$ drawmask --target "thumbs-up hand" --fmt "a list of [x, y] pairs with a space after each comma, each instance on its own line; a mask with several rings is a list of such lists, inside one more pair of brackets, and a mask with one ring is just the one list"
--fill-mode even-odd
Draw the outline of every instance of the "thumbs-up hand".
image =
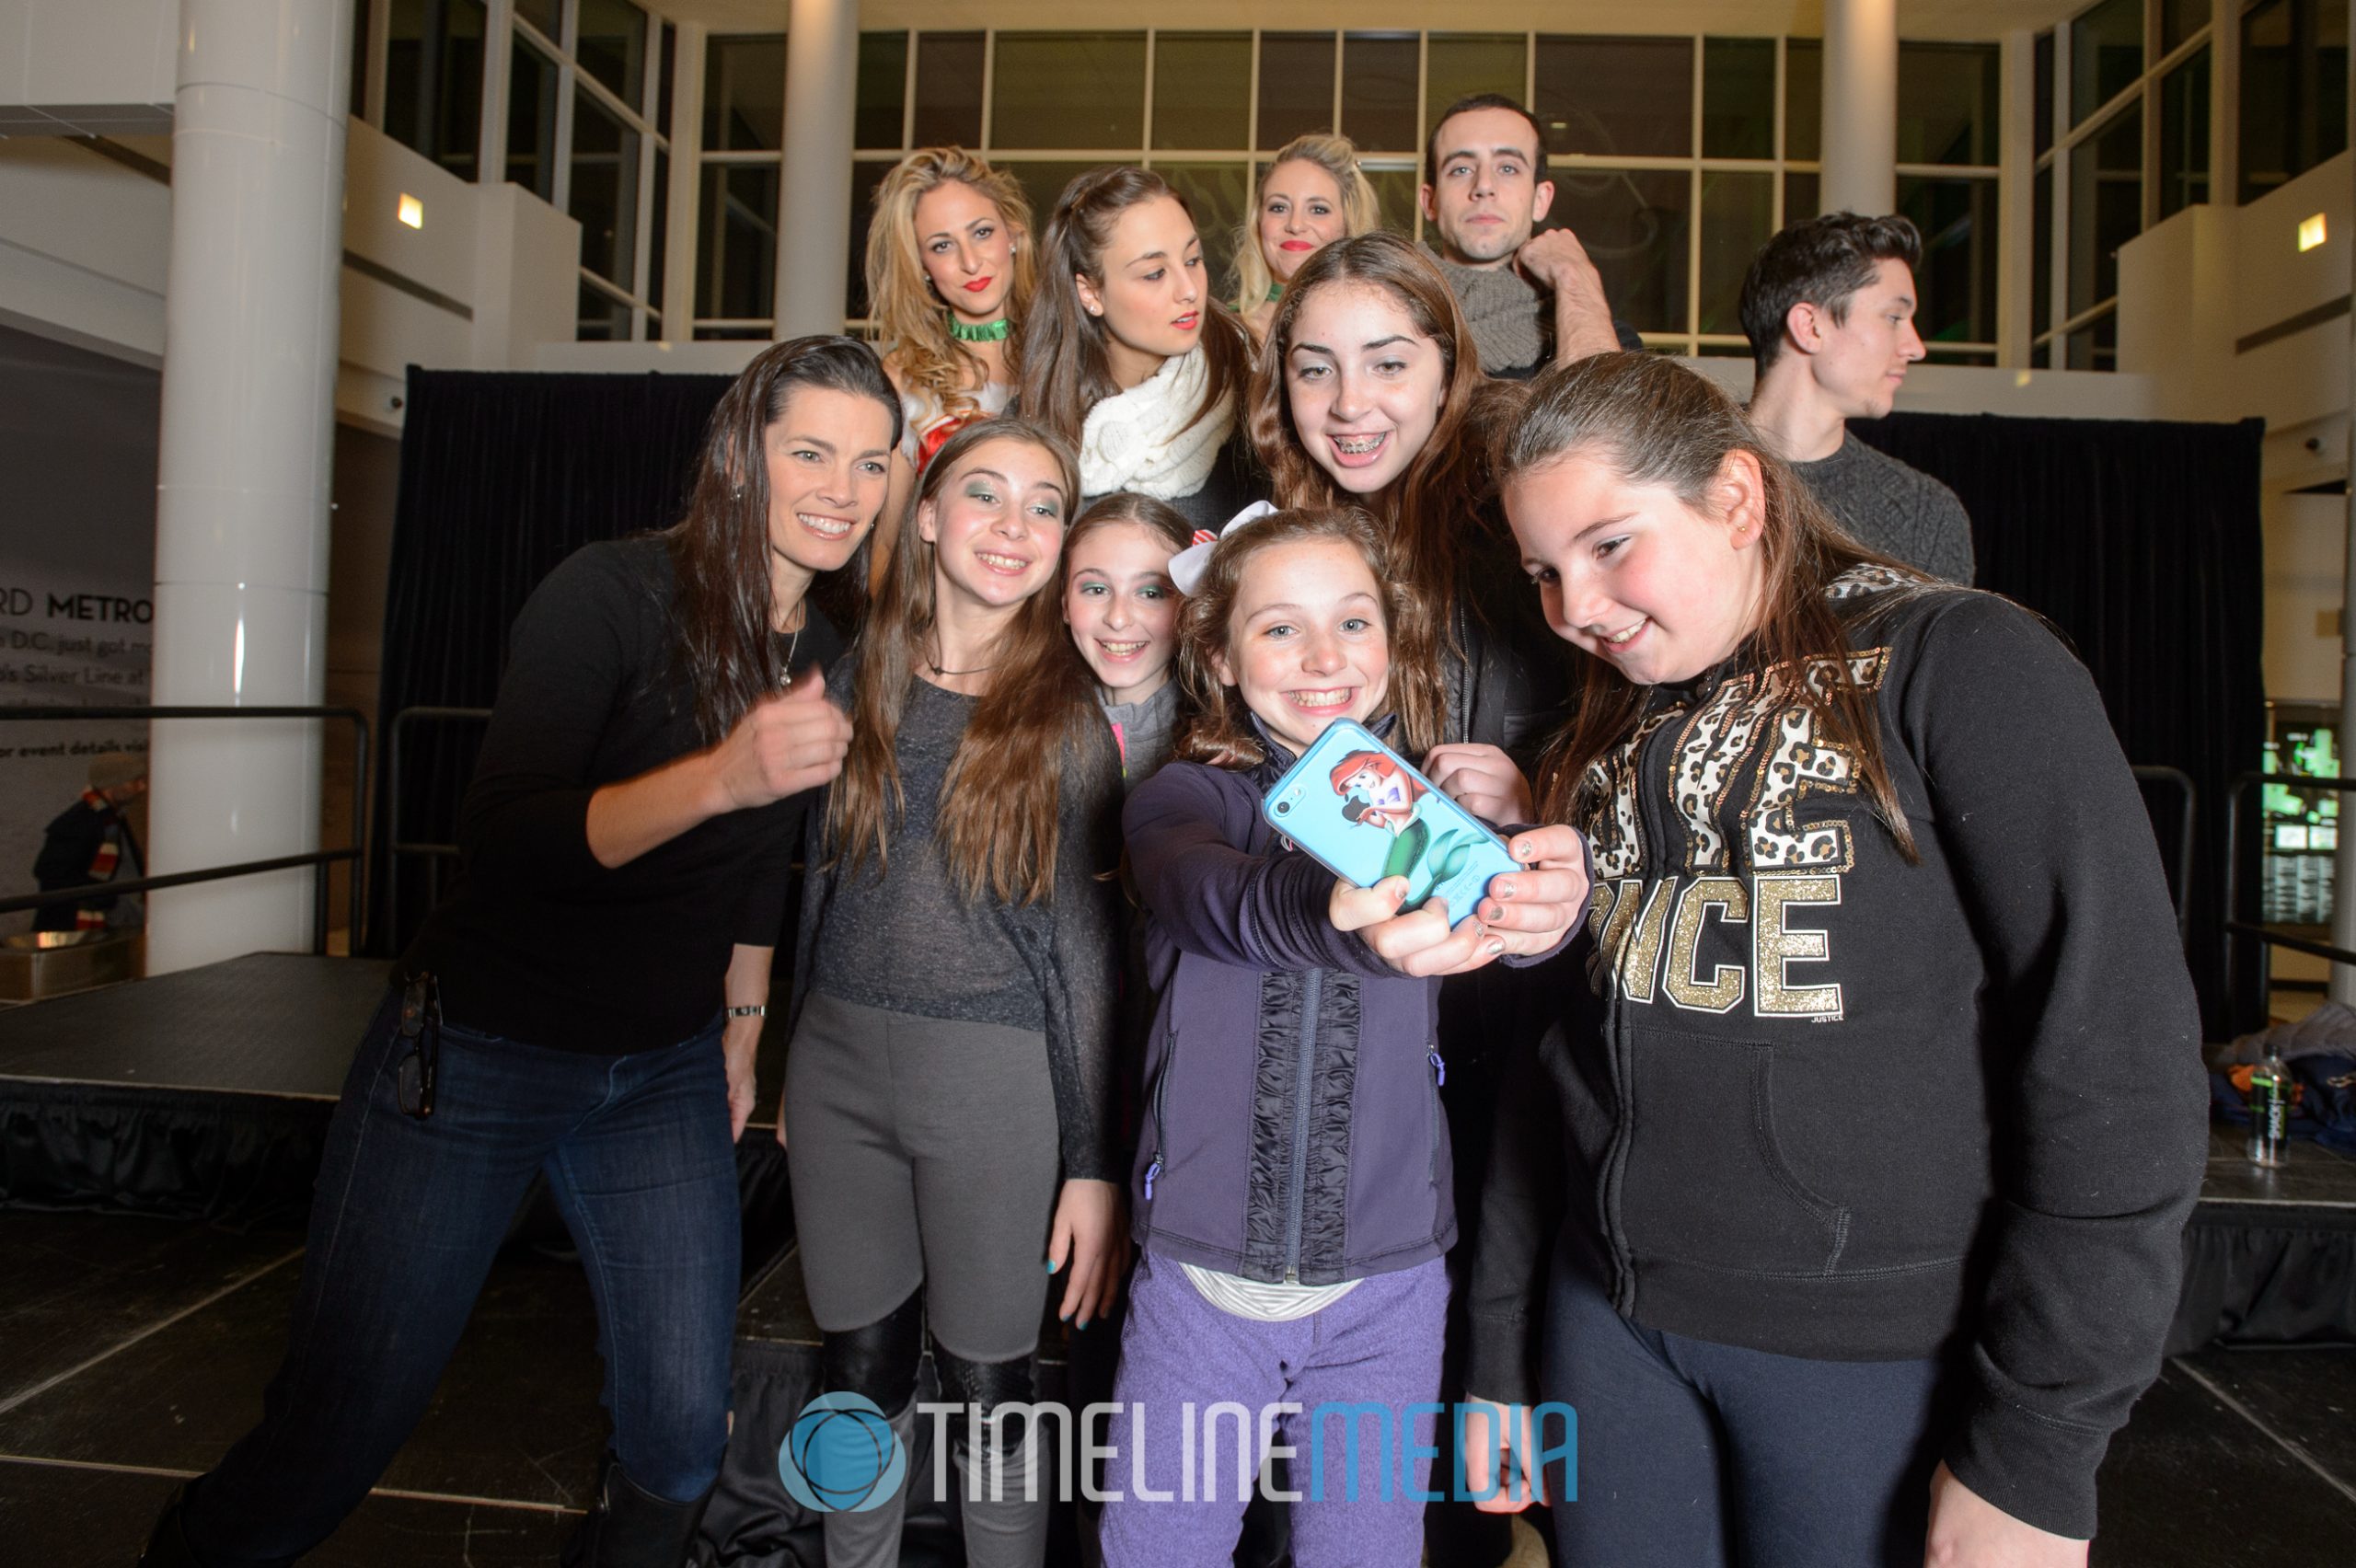
[[852, 734], [850, 720], [826, 698], [823, 672], [813, 667], [777, 694], [761, 698], [746, 711], [714, 753], [720, 785], [730, 810], [757, 807], [829, 782], [838, 774]]

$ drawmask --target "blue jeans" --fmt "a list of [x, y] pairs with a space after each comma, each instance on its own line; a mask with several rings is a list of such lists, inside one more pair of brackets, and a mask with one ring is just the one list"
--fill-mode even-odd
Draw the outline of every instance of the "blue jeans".
[[701, 1494], [716, 1478], [726, 1445], [732, 1343], [739, 1276], [740, 1223], [719, 1021], [678, 1045], [610, 1057], [532, 1046], [445, 1024], [433, 1113], [422, 1122], [399, 1110], [397, 1078], [408, 1047], [397, 1033], [397, 997], [388, 996], [362, 1041], [333, 1117], [309, 1218], [308, 1242], [286, 1359], [266, 1392], [264, 1419], [189, 1490], [182, 1515], [187, 1539], [208, 1568], [288, 1563], [329, 1536], [365, 1495], [421, 1418], [474, 1306], [495, 1254], [535, 1174], [544, 1171], [583, 1261], [597, 1313], [614, 1449], [624, 1472], [648, 1492], [683, 1502]]

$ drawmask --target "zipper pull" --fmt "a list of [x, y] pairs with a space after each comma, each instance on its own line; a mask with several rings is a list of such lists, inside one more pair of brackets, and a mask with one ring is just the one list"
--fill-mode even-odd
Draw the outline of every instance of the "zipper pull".
[[1436, 1087], [1444, 1086], [1445, 1080], [1445, 1061], [1436, 1049], [1429, 1053], [1428, 1060], [1436, 1073]]
[[1150, 1202], [1153, 1196], [1153, 1188], [1155, 1181], [1161, 1169], [1161, 1163], [1158, 1156], [1148, 1167], [1143, 1179], [1143, 1195], [1146, 1201]]

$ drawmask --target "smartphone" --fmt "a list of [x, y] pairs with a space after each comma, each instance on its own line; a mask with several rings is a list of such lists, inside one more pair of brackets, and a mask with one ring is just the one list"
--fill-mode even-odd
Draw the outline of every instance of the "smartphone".
[[1435, 895], [1445, 900], [1452, 927], [1473, 915], [1492, 876], [1519, 869], [1503, 841], [1358, 722], [1337, 719], [1266, 793], [1261, 814], [1275, 828], [1340, 877], [1362, 888], [1403, 874], [1410, 884], [1402, 910], [1417, 909]]

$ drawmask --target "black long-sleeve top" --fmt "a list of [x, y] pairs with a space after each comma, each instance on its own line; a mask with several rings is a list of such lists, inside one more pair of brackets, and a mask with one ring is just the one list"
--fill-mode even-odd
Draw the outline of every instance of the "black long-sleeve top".
[[[566, 559], [535, 590], [511, 631], [508, 663], [457, 827], [462, 873], [403, 957], [404, 969], [439, 976], [445, 1016], [464, 1027], [540, 1046], [611, 1055], [678, 1043], [710, 1022], [723, 1005], [723, 980], [733, 945], [773, 947], [780, 935], [808, 794], [712, 818], [617, 868], [604, 868], [588, 847], [585, 815], [594, 792], [700, 750], [692, 685], [676, 656], [675, 579], [665, 541], [644, 537], [589, 545]], [[839, 654], [841, 640], [813, 605], [806, 627], [791, 644], [796, 670]]]
[[2110, 1436], [2153, 1377], [2181, 1284], [2180, 1234], [2204, 1168], [2206, 1109], [2198, 1015], [2153, 836], [2136, 789], [2088, 674], [2032, 616], [1991, 595], [1933, 588], [1878, 616], [1872, 591], [1852, 597], [1851, 667], [1875, 691], [1885, 759], [1921, 857], [1911, 866], [1868, 807], [1848, 750], [1823, 743], [1803, 707], [1766, 697], [1739, 656], [1684, 688], [1657, 688], [1631, 742], [1598, 763], [1591, 939], [1556, 969], [1551, 1025], [1508, 1073], [1473, 1277], [1471, 1388], [1490, 1399], [1528, 1400], [1549, 1241], [1565, 1213], [1602, 1258], [1618, 1310], [1645, 1327], [1782, 1355], [1836, 1360], [1907, 1359], [1962, 1350], [1971, 1382], [1942, 1453], [1964, 1484], [2011, 1515], [2063, 1536], [2093, 1534], [2096, 1473]]

